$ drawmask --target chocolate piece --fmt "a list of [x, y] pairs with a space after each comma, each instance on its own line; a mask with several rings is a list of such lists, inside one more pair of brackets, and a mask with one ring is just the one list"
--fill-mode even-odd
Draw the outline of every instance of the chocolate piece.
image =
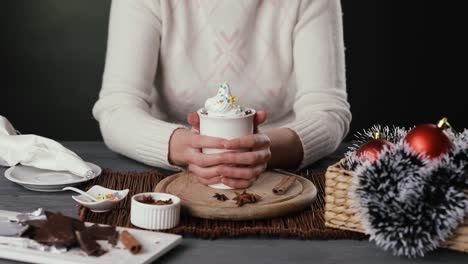
[[62, 215], [60, 216], [67, 219], [72, 222], [72, 227], [74, 230], [78, 230], [81, 231], [85, 229], [85, 226], [83, 222], [77, 219], [71, 217], [65, 216], [60, 213], [54, 213], [49, 211], [45, 211], [45, 212], [47, 219], [41, 221], [46, 221], [46, 222], [52, 217], [56, 216], [58, 214]]
[[47, 220], [31, 220], [26, 222], [30, 227], [26, 234], [23, 236], [33, 239], [38, 242], [46, 245], [71, 248], [79, 245], [84, 252], [91, 256], [100, 256], [106, 253], [96, 241], [97, 240], [106, 240], [111, 244], [115, 246], [117, 244], [119, 232], [112, 226], [100, 226], [96, 224], [89, 227], [85, 226], [84, 222], [77, 219], [65, 216], [59, 213], [46, 212]]
[[23, 222], [29, 226], [29, 227], [22, 235], [22, 237], [33, 238], [35, 235], [38, 228], [39, 228], [47, 222], [46, 220], [30, 220]]
[[216, 193], [211, 197], [218, 199], [216, 200], [223, 201], [223, 202], [230, 199], [226, 196], [227, 195]]
[[84, 252], [90, 256], [100, 256], [106, 253], [96, 241], [92, 239], [92, 238], [88, 232], [89, 231], [75, 231], [76, 237], [79, 243], [80, 247]]
[[86, 228], [85, 223], [81, 221], [73, 218], [70, 218], [72, 222], [72, 227], [74, 231], [84, 231]]
[[77, 243], [73, 228], [73, 223], [71, 218], [63, 216], [60, 212], [56, 214], [49, 214], [47, 217], [47, 221], [34, 230], [33, 239], [40, 243], [52, 246], [65, 247], [69, 248], [73, 246]]
[[120, 240], [127, 249], [133, 254], [137, 254], [142, 250], [142, 246], [139, 241], [136, 240], [134, 236], [129, 233], [129, 232], [125, 230], [125, 231], [122, 232], [120, 236]]
[[249, 109], [245, 111], [245, 114], [248, 115], [252, 113], [252, 110]]
[[87, 232], [93, 240], [105, 240], [109, 242], [110, 244], [115, 246], [117, 243], [119, 234], [114, 226], [100, 226], [96, 224], [94, 224], [86, 229]]
[[243, 206], [245, 204], [251, 203], [255, 203], [259, 201], [262, 197], [259, 195], [251, 193], [247, 193], [245, 189], [242, 193], [235, 192], [236, 197], [235, 197], [232, 199], [236, 201], [236, 205], [239, 207]]
[[43, 226], [47, 221], [48, 220], [31, 220], [24, 222], [29, 226], [33, 228], [39, 228]]
[[272, 189], [272, 191], [274, 194], [281, 195], [287, 192], [288, 189], [295, 183], [296, 179], [296, 177], [294, 176], [284, 176], [280, 182]]
[[155, 201], [151, 195], [147, 195], [149, 196], [143, 196], [143, 198], [137, 201], [145, 204], [158, 205], [166, 205], [173, 204], [173, 203], [172, 199], [164, 200], [159, 200]]

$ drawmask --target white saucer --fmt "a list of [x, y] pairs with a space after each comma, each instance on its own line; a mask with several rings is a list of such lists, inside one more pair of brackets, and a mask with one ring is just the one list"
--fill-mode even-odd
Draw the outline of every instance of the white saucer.
[[[92, 179], [81, 177], [73, 174], [67, 171], [55, 171], [39, 169], [37, 168], [18, 165], [10, 168], [5, 171], [5, 177], [9, 180], [18, 184], [30, 190], [44, 192], [57, 192], [62, 191], [62, 188], [69, 186], [73, 186], [81, 184]], [[91, 167], [97, 178], [101, 174], [102, 170], [98, 165], [89, 162], [85, 162]]]

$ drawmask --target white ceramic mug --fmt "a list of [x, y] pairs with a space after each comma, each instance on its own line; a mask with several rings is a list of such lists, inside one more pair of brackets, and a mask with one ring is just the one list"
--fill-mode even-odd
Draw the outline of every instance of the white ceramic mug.
[[[212, 116], [202, 113], [203, 108], [197, 111], [200, 121], [200, 134], [213, 137], [223, 138], [228, 140], [242, 137], [254, 133], [254, 118], [256, 111], [252, 109], [250, 109], [252, 112], [245, 116], [222, 117], [216, 116]], [[225, 152], [233, 150], [219, 149], [207, 148], [203, 148], [202, 152], [206, 154], [212, 154]], [[231, 187], [221, 183], [210, 185], [210, 187], [218, 189], [235, 189]]]

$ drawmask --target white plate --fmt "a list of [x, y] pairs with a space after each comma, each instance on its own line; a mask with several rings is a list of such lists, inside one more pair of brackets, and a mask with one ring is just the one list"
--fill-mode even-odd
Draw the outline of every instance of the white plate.
[[[21, 185], [27, 189], [44, 192], [57, 192], [62, 191], [62, 188], [69, 186], [73, 186], [81, 184], [92, 179], [85, 178], [75, 175], [67, 171], [57, 171], [45, 170], [26, 166], [18, 165], [10, 168], [5, 171], [5, 177], [11, 181]], [[98, 165], [89, 162], [85, 162], [91, 167], [97, 178], [101, 174], [102, 170]]]
[[78, 248], [73, 249], [65, 253], [60, 254], [40, 251], [31, 249], [26, 249], [0, 244], [0, 258], [26, 262], [31, 263], [58, 264], [100, 264], [104, 263], [121, 264], [125, 264], [129, 263], [133, 264], [150, 263], [170, 250], [180, 243], [182, 239], [181, 235], [176, 235], [156, 232], [117, 227], [118, 231], [128, 230], [143, 246], [143, 251], [136, 255], [132, 255], [119, 241], [115, 249], [104, 241], [98, 241], [99, 244], [109, 252], [100, 257], [96, 257], [88, 256]]

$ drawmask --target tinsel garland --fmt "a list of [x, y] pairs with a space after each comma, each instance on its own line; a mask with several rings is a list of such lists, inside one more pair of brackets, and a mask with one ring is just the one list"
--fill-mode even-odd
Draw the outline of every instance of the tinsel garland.
[[[383, 249], [391, 250], [395, 255], [413, 257], [424, 256], [425, 253], [435, 249], [444, 241], [448, 239], [464, 217], [468, 210], [468, 201], [463, 190], [468, 188], [468, 130], [458, 134], [448, 130], [449, 136], [453, 142], [453, 146], [450, 152], [437, 159], [428, 159], [413, 152], [403, 139], [409, 130], [404, 128], [375, 126], [370, 129], [357, 134], [355, 143], [346, 154], [345, 166], [354, 172], [356, 188], [353, 193], [354, 197], [358, 202], [361, 214], [360, 218], [370, 239]], [[376, 131], [382, 131], [395, 146], [383, 149], [376, 162], [365, 161], [354, 154], [360, 145], [372, 139], [372, 134]]]

